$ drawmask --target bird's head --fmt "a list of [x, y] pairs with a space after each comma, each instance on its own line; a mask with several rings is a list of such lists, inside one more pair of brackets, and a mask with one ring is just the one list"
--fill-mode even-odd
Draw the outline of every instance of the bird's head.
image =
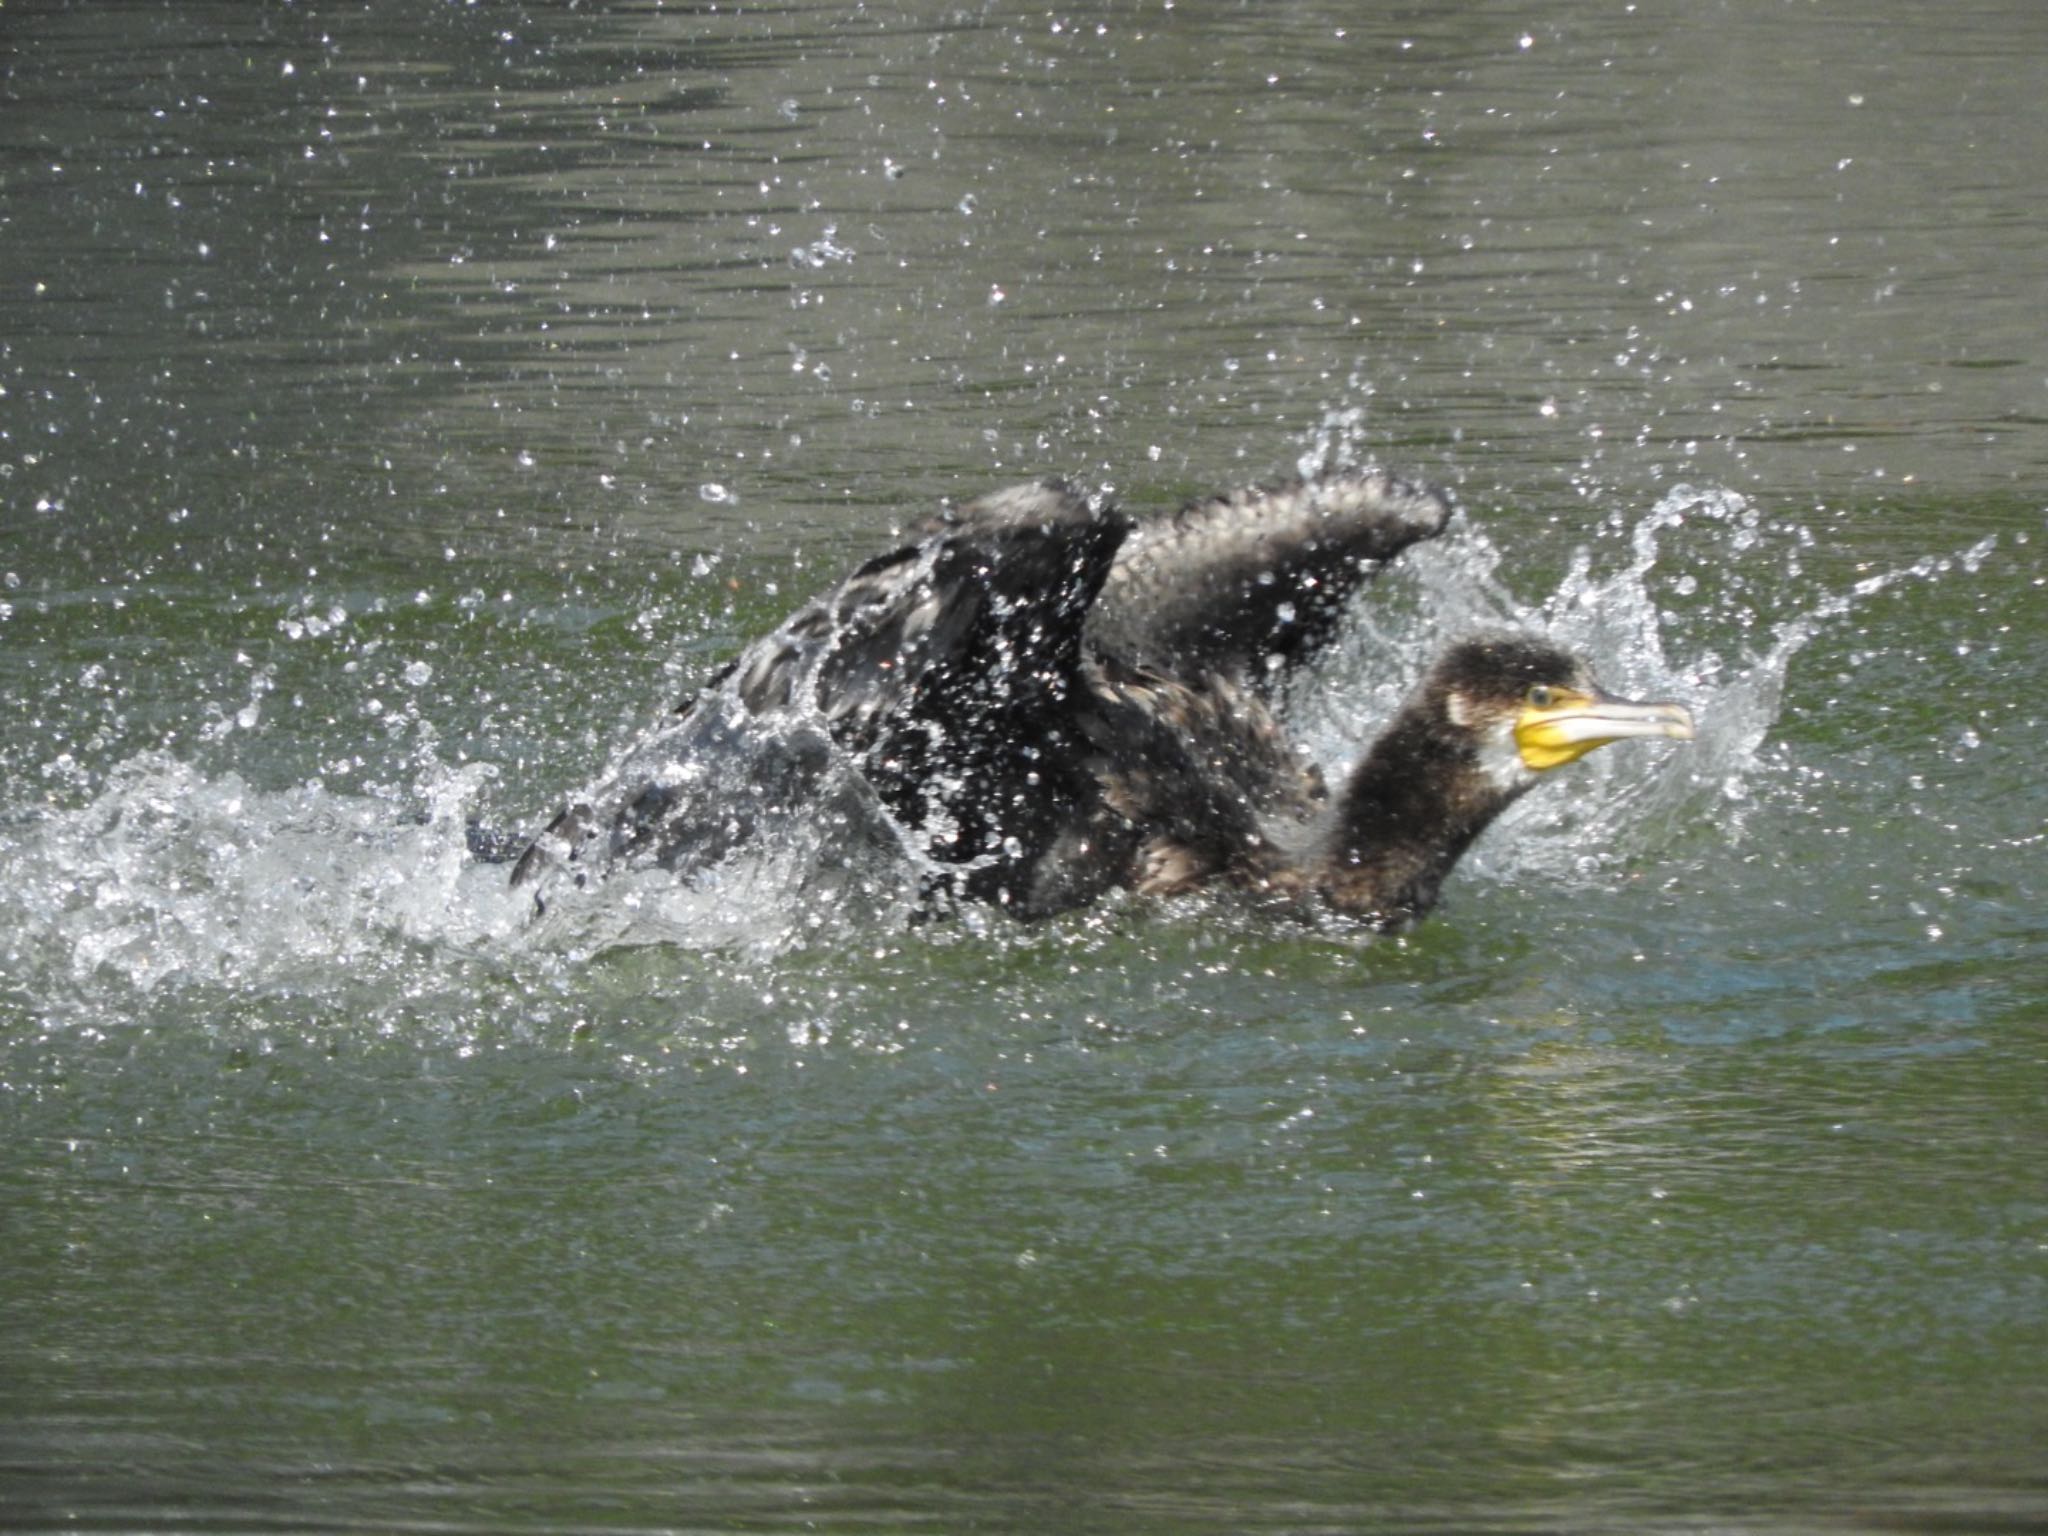
[[1522, 637], [1496, 636], [1459, 642], [1439, 660], [1424, 691], [1436, 699], [1444, 725], [1472, 739], [1479, 761], [1496, 784], [1507, 790], [1531, 783], [1534, 776], [1571, 762], [1610, 742], [1645, 736], [1689, 741], [1694, 735], [1693, 716], [1684, 706], [1670, 702], [1639, 702], [1617, 698], [1598, 687], [1582, 659], [1547, 642]]

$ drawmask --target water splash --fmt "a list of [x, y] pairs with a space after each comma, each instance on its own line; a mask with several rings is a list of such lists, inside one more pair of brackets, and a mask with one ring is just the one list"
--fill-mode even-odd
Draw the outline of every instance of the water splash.
[[475, 947], [507, 941], [518, 929], [520, 909], [466, 850], [464, 817], [492, 770], [485, 765], [429, 771], [415, 788], [425, 809], [412, 811], [385, 797], [333, 793], [315, 783], [280, 791], [256, 791], [234, 772], [213, 779], [165, 753], [150, 752], [119, 763], [87, 805], [14, 821], [0, 840], [0, 949], [9, 977], [45, 995], [114, 981], [143, 994], [183, 984], [286, 989], [384, 960], [408, 945]]
[[[828, 943], [866, 929], [905, 927], [920, 905], [919, 890], [931, 870], [904, 829], [889, 817], [848, 756], [834, 748], [834, 760], [801, 804], [791, 805], [756, 796], [747, 813], [757, 830], [739, 851], [693, 871], [687, 880], [664, 868], [618, 866], [587, 882], [568, 866], [551, 867], [536, 884], [516, 892], [523, 914], [522, 944], [580, 961], [611, 949], [656, 944], [772, 955], [809, 944]], [[659, 761], [660, 746], [642, 743], [582, 799], [601, 804], [617, 800], [617, 785], [679, 778], [691, 794], [737, 796], [745, 792], [735, 784], [709, 782], [701, 764]], [[657, 729], [655, 744], [669, 738]]]
[[[511, 890], [503, 866], [477, 863], [466, 848], [465, 824], [485, 801], [491, 766], [447, 767], [426, 732], [408, 783], [352, 794], [313, 781], [260, 790], [231, 770], [212, 776], [162, 751], [117, 762], [97, 790], [47, 764], [44, 777], [84, 791], [81, 804], [0, 811], [0, 960], [10, 988], [41, 999], [113, 985], [146, 994], [200, 985], [278, 993], [450, 961], [516, 967], [538, 953], [572, 965], [623, 946], [656, 944], [772, 955], [911, 922], [926, 875], [907, 839], [837, 831], [868, 816], [792, 816], [759, 848], [687, 883], [655, 870], [557, 891], [538, 918], [530, 892]], [[1995, 538], [1864, 575], [1837, 591], [1805, 575], [1815, 535], [1724, 489], [1674, 486], [1645, 514], [1610, 511], [1591, 526], [1557, 572], [1537, 579], [1469, 514], [1443, 539], [1410, 552], [1362, 601], [1332, 657], [1294, 688], [1291, 716], [1307, 749], [1334, 771], [1353, 759], [1442, 645], [1461, 632], [1502, 627], [1540, 630], [1582, 652], [1616, 691], [1688, 701], [1701, 719], [1691, 747], [1629, 745], [1572, 767], [1569, 794], [1543, 789], [1518, 803], [1466, 864], [1470, 874], [1507, 883], [1603, 882], [1631, 863], [1714, 857], [1799, 770], [1770, 742], [1796, 658], [1817, 637], [1899, 586], [1976, 572], [1997, 550]], [[1313, 451], [1319, 463], [1344, 452], [1341, 429]]]
[[[1668, 857], [1710, 827], [1716, 844], [1742, 841], [1753, 808], [1792, 771], [1769, 747], [1796, 659], [1814, 639], [1888, 589], [1978, 568], [1997, 546], [1990, 536], [1953, 555], [1932, 555], [1861, 578], [1845, 591], [1829, 591], [1804, 573], [1817, 536], [1801, 522], [1772, 519], [1749, 499], [1729, 489], [1679, 484], [1666, 491], [1646, 514], [1609, 511], [1589, 529], [1545, 591], [1473, 516], [1461, 517], [1443, 539], [1408, 552], [1361, 603], [1334, 657], [1296, 688], [1294, 719], [1303, 740], [1326, 765], [1353, 761], [1442, 647], [1463, 634], [1494, 629], [1537, 631], [1587, 657], [1605, 686], [1624, 695], [1675, 699], [1693, 706], [1700, 728], [1697, 741], [1684, 747], [1630, 745], [1593, 755], [1569, 769], [1569, 793], [1547, 784], [1514, 805], [1467, 860], [1463, 872], [1507, 881], [1597, 879], [1636, 860]], [[1331, 446], [1319, 440], [1309, 459], [1344, 458], [1341, 423]]]

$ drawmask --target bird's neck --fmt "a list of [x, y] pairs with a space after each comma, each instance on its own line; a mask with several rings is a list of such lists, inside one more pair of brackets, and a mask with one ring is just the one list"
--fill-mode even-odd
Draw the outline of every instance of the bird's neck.
[[1330, 907], [1387, 932], [1411, 926], [1435, 906], [1441, 884], [1471, 844], [1526, 786], [1502, 786], [1484, 771], [1469, 743], [1453, 738], [1434, 721], [1425, 707], [1413, 705], [1402, 711], [1351, 774], [1344, 789], [1317, 883]]

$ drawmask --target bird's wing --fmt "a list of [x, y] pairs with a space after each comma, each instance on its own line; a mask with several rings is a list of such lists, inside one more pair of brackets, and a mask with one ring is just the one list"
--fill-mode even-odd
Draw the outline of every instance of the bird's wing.
[[[1062, 809], [1039, 783], [1080, 773], [1051, 761], [1078, 680], [1084, 621], [1128, 526], [1116, 512], [1051, 481], [994, 493], [941, 515], [918, 541], [870, 560], [746, 649], [669, 722], [631, 749], [594, 803], [567, 811], [543, 841], [576, 857], [606, 831], [608, 854], [681, 867], [704, 863], [707, 838], [719, 858], [729, 851], [735, 818], [711, 803], [722, 790], [756, 784], [779, 806], [825, 770], [812, 748], [792, 754], [789, 743], [815, 739], [820, 727], [855, 762], [884, 804], [908, 827], [925, 831], [934, 857], [950, 863], [978, 859]], [[514, 873], [515, 884], [535, 877], [546, 853], [530, 851]]]
[[1263, 689], [1271, 677], [1303, 660], [1328, 638], [1350, 596], [1385, 563], [1411, 544], [1440, 534], [1450, 517], [1450, 502], [1441, 492], [1374, 470], [1361, 469], [1268, 488], [1245, 489], [1190, 502], [1170, 516], [1138, 525], [1119, 552], [1089, 623], [1089, 639], [1100, 651], [1180, 678], [1220, 672]]

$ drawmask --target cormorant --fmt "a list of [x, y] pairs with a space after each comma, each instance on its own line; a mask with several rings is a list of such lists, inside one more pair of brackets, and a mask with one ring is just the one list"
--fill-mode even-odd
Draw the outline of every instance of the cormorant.
[[517, 859], [515, 886], [618, 866], [657, 866], [688, 875], [834, 801], [849, 780], [933, 871], [939, 890], [1032, 917], [1071, 908], [1119, 886], [1162, 895], [1220, 882], [1286, 905], [1323, 906], [1385, 932], [1405, 928], [1431, 910], [1445, 876], [1484, 828], [1543, 774], [1615, 739], [1692, 736], [1692, 717], [1680, 704], [1621, 701], [1600, 691], [1579, 659], [1541, 640], [1502, 634], [1460, 640], [1442, 655], [1333, 797], [1275, 716], [1280, 681], [1328, 641], [1350, 597], [1404, 547], [1442, 532], [1452, 509], [1441, 493], [1377, 471], [1348, 471], [1194, 501], [1168, 517], [1139, 523], [1055, 480], [1002, 490], [943, 513], [908, 544], [869, 561], [745, 650], [628, 754], [591, 799], [566, 809]]

